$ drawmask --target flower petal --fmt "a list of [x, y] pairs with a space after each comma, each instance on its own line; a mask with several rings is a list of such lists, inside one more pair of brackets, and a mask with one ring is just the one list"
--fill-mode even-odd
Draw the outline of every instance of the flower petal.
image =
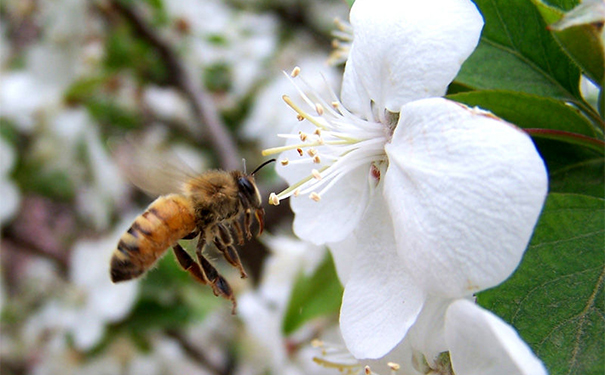
[[503, 375], [536, 375], [547, 374], [545, 367], [512, 327], [495, 315], [471, 302], [466, 300], [459, 300], [451, 304], [446, 313], [445, 336], [450, 352], [453, 369], [457, 375], [478, 375], [482, 374]]
[[404, 0], [395, 1], [385, 0], [357, 0], [351, 10], [350, 19], [354, 32], [353, 44], [346, 66], [342, 91], [342, 102], [351, 110], [365, 115], [364, 109], [372, 100], [380, 109], [385, 108], [392, 112], [398, 112], [401, 106], [410, 101], [444, 94], [448, 85], [456, 75], [462, 64], [475, 48], [478, 42], [483, 24], [482, 17], [473, 3], [468, 0], [430, 0], [426, 1]]
[[435, 367], [435, 362], [440, 353], [448, 350], [445, 340], [444, 335], [445, 313], [452, 300], [429, 296], [426, 300], [422, 309], [415, 323], [411, 328], [406, 338], [410, 343], [413, 349], [422, 353], [430, 366]]
[[490, 115], [441, 98], [435, 98], [413, 102], [403, 107], [399, 123], [392, 140], [386, 147], [390, 165], [386, 173], [384, 190], [393, 221], [399, 254], [418, 283], [429, 293], [452, 298], [462, 297], [498, 284], [507, 278], [517, 266], [528, 243], [540, 212], [547, 192], [547, 176], [544, 164], [528, 135], [519, 129]]
[[351, 274], [356, 277], [350, 277], [345, 287], [340, 317], [340, 323], [343, 337], [349, 351], [358, 359], [367, 358], [375, 359], [383, 356], [394, 348], [403, 338], [414, 321], [423, 304], [424, 294], [413, 282], [398, 258], [394, 244], [393, 228], [382, 196], [376, 194], [370, 203], [367, 213], [363, 217], [364, 227], [354, 232], [358, 250]]

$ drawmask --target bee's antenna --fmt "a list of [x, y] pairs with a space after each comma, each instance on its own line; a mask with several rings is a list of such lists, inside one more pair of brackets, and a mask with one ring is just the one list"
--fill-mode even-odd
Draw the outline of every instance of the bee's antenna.
[[242, 157], [243, 169], [244, 174], [246, 174], [246, 160], [247, 159], [243, 158]]
[[271, 159], [267, 161], [266, 161], [256, 168], [256, 169], [249, 175], [254, 176], [256, 172], [257, 172], [262, 168], [268, 164], [276, 161], [276, 159]]

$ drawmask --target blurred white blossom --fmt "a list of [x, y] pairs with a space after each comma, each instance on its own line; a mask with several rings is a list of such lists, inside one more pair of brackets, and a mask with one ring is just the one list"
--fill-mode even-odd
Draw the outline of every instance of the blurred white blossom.
[[16, 158], [16, 154], [13, 146], [8, 142], [4, 138], [0, 137], [0, 217], [0, 224], [3, 224], [14, 216], [19, 208], [21, 196], [18, 186], [11, 180], [10, 174], [15, 166]]
[[[262, 374], [268, 371], [273, 374], [301, 374], [309, 372], [317, 373], [322, 371], [311, 360], [307, 351], [302, 352], [298, 355], [298, 347], [293, 353], [289, 353], [289, 347], [300, 344], [309, 346], [309, 341], [300, 343], [298, 337], [285, 337], [282, 328], [284, 317], [294, 282], [300, 273], [309, 274], [317, 267], [325, 255], [325, 248], [306, 243], [287, 235], [277, 235], [273, 236], [265, 235], [263, 239], [271, 253], [264, 263], [261, 282], [256, 290], [247, 292], [238, 297], [238, 311], [244, 324], [249, 343], [247, 350], [248, 360], [244, 362], [238, 374]], [[299, 337], [312, 334], [303, 327], [300, 332], [296, 333]]]
[[124, 319], [135, 303], [138, 287], [137, 281], [114, 285], [109, 278], [108, 271], [111, 256], [120, 237], [131, 223], [135, 216], [129, 214], [127, 219], [119, 224], [113, 232], [106, 237], [98, 240], [81, 240], [74, 245], [71, 255], [69, 267], [70, 273], [69, 277], [70, 286], [60, 298], [50, 300], [31, 318], [25, 328], [25, 337], [31, 342], [35, 342], [40, 339], [45, 332], [51, 331], [60, 336], [69, 333], [73, 338], [75, 347], [80, 350], [91, 350], [102, 338], [107, 324]]
[[196, 74], [200, 71], [200, 67], [207, 68], [220, 65], [225, 66], [230, 73], [231, 88], [227, 94], [239, 99], [248, 93], [253, 86], [260, 79], [264, 77], [264, 66], [275, 50], [277, 45], [277, 20], [270, 13], [259, 14], [242, 10], [236, 11], [219, 0], [188, 0], [186, 1], [170, 1], [166, 2], [168, 14], [177, 22], [184, 22], [190, 36], [185, 41], [188, 53], [183, 56], [190, 70]]

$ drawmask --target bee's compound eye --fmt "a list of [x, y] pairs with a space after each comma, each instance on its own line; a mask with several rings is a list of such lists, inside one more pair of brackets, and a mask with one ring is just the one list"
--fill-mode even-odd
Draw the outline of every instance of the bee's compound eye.
[[253, 184], [248, 178], [242, 177], [238, 179], [238, 183], [241, 191], [246, 193], [250, 195], [254, 195], [255, 193], [255, 188]]
[[254, 207], [260, 206], [260, 197], [256, 189], [254, 182], [249, 179], [249, 177], [240, 177], [238, 181], [240, 192], [245, 200], [247, 200], [250, 205]]

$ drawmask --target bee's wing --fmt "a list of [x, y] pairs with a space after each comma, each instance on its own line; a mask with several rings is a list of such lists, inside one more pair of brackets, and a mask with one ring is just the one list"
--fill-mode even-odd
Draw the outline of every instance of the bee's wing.
[[178, 193], [183, 191], [184, 184], [200, 174], [194, 171], [174, 153], [164, 149], [160, 148], [156, 145], [146, 145], [143, 143], [137, 143], [130, 139], [110, 142], [110, 147], [120, 169], [133, 184], [151, 196], [165, 195], [172, 193]]

